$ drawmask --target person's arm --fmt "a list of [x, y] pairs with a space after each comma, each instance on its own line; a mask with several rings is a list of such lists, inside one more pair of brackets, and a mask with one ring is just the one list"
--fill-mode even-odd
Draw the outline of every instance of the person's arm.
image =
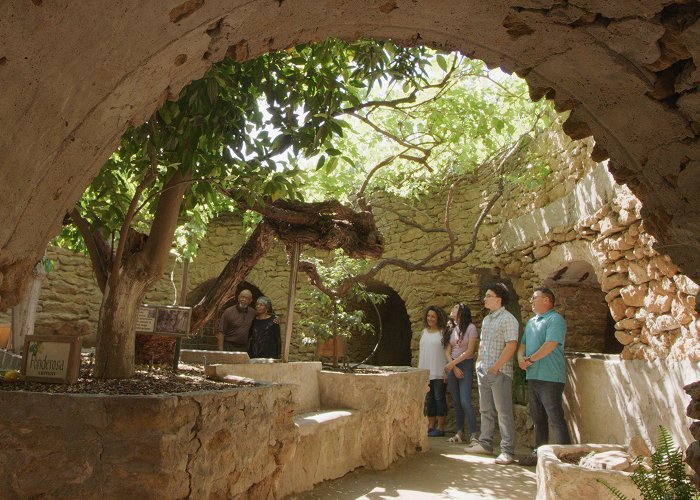
[[446, 366], [446, 371], [449, 371], [456, 367], [456, 365], [463, 361], [472, 357], [474, 353], [476, 342], [476, 336], [470, 336], [468, 342], [467, 349], [461, 354], [456, 358], [450, 360]]
[[495, 375], [499, 372], [501, 367], [511, 359], [515, 353], [517, 349], [517, 340], [513, 340], [507, 342], [501, 354], [495, 363], [489, 368], [488, 372]]
[[558, 342], [556, 341], [546, 341], [537, 351], [529, 356], [522, 358], [526, 365], [528, 367], [535, 363], [535, 362], [544, 358], [557, 348]]
[[277, 344], [277, 354], [276, 359], [281, 359], [282, 355], [282, 351], [281, 330], [279, 324], [273, 321], [273, 337]]
[[518, 349], [518, 355], [517, 355], [519, 367], [523, 370], [526, 370], [532, 363], [525, 361], [525, 350], [526, 352], [525, 336], [523, 335], [522, 341]]

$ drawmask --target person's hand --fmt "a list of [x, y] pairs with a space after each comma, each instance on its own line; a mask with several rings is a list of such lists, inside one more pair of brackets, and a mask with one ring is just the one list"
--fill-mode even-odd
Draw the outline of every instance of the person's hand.
[[278, 326], [280, 323], [280, 317], [276, 315], [273, 318], [273, 323], [277, 324]]
[[456, 367], [454, 367], [453, 370], [455, 377], [459, 379], [463, 379], [464, 377], [464, 373], [460, 368]]
[[531, 364], [527, 362], [524, 358], [520, 358], [518, 362], [519, 366], [522, 370], [527, 370]]
[[499, 371], [495, 366], [496, 365], [493, 365], [489, 368], [488, 373], [492, 375], [497, 375]]
[[445, 365], [444, 370], [446, 374], [453, 370], [455, 364], [451, 362]]

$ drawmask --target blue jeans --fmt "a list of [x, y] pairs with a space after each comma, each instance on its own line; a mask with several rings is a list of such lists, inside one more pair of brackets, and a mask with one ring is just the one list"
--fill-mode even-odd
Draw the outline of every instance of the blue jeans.
[[425, 404], [425, 415], [429, 417], [441, 416], [445, 416], [447, 407], [445, 393], [445, 385], [442, 379], [433, 379], [429, 381], [429, 391], [426, 395]]
[[479, 386], [481, 421], [481, 432], [479, 440], [486, 450], [493, 451], [493, 435], [497, 418], [501, 435], [500, 447], [502, 452], [514, 455], [515, 443], [515, 426], [512, 403], [512, 378], [500, 372], [495, 375], [477, 370], [477, 375]]
[[571, 439], [563, 411], [562, 398], [564, 383], [545, 381], [532, 379], [527, 380], [529, 411], [535, 427], [536, 447], [549, 443], [549, 425], [551, 424], [556, 444], [571, 444]]
[[474, 359], [468, 359], [461, 362], [455, 366], [464, 372], [464, 378], [459, 379], [455, 376], [453, 370], [448, 373], [448, 387], [452, 397], [455, 413], [457, 432], [464, 432], [465, 426], [465, 414], [468, 422], [469, 435], [474, 435], [477, 431], [477, 426], [476, 419], [471, 400], [473, 375], [474, 369]]

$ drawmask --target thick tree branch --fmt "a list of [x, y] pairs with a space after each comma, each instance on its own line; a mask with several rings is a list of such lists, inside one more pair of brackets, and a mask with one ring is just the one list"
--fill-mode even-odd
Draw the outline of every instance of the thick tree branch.
[[237, 287], [255, 266], [260, 258], [264, 257], [271, 245], [274, 236], [274, 232], [271, 226], [263, 220], [258, 225], [252, 234], [241, 248], [229, 261], [206, 296], [193, 308], [190, 328], [194, 331], [198, 330], [214, 317], [219, 309], [234, 296]]
[[111, 248], [100, 233], [90, 229], [90, 225], [86, 219], [85, 220], [75, 206], [68, 214], [81, 235], [88, 250], [97, 283], [101, 291], [104, 293], [108, 277], [109, 261], [111, 254]]

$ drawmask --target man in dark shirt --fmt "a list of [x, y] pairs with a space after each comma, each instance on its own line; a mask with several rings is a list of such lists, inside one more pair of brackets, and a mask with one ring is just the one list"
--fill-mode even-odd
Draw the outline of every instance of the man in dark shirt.
[[223, 349], [226, 351], [239, 351], [246, 352], [248, 348], [248, 339], [250, 328], [256, 313], [254, 308], [250, 307], [253, 297], [252, 291], [243, 288], [238, 295], [238, 304], [227, 308], [222, 315], [219, 329], [223, 336]]

